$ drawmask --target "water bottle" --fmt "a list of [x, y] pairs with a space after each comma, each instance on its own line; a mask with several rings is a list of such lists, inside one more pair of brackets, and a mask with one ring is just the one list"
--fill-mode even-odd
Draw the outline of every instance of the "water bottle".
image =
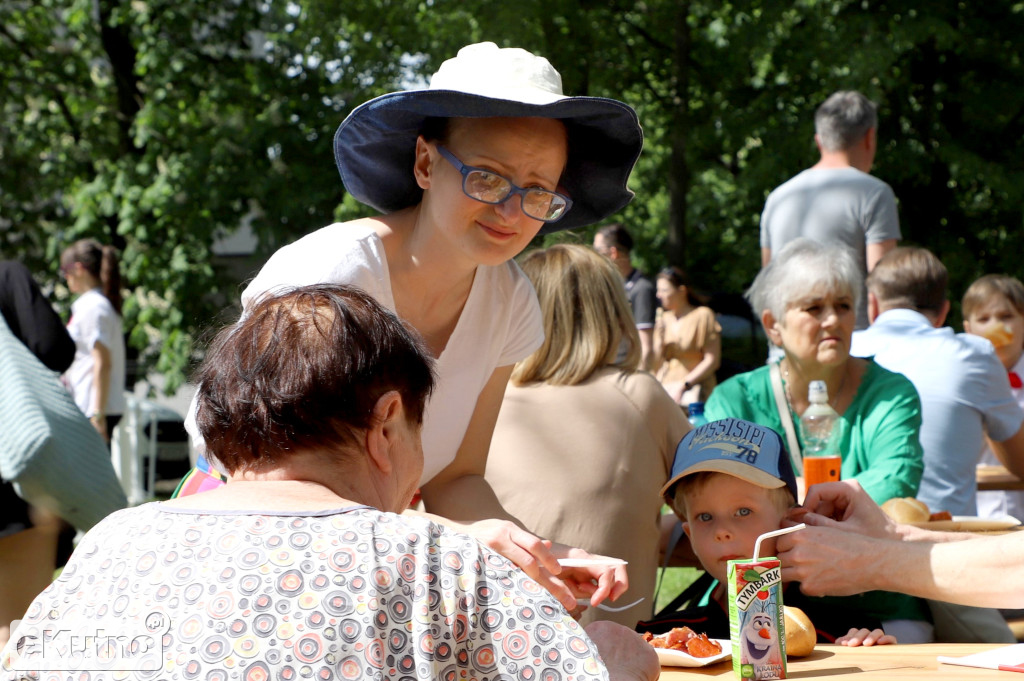
[[696, 428], [709, 422], [704, 415], [704, 402], [693, 402], [688, 405], [689, 422]]
[[808, 397], [810, 404], [800, 418], [800, 426], [803, 439], [803, 461], [805, 489], [814, 484], [840, 480], [841, 456], [838, 450], [837, 437], [840, 417], [828, 402], [827, 386], [824, 381], [812, 381], [809, 386]]

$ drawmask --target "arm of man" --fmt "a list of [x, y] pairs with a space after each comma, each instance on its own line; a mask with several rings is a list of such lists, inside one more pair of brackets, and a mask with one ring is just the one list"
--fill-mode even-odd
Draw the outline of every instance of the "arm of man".
[[987, 438], [993, 452], [1001, 463], [1012, 473], [1018, 477], [1024, 478], [1024, 423], [1015, 434], [1003, 441], [997, 441]]
[[651, 370], [654, 364], [653, 351], [653, 343], [654, 329], [657, 319], [658, 304], [653, 284], [644, 277], [634, 284], [633, 298], [631, 302], [634, 319], [640, 339], [642, 358], [641, 369]]
[[1019, 569], [1024, 563], [1024, 533], [990, 536], [928, 531], [892, 522], [855, 481], [814, 485], [805, 503], [805, 509], [793, 518], [807, 524], [809, 528], [777, 538], [777, 552], [783, 563], [782, 576], [784, 581], [799, 581], [804, 592], [810, 595], [849, 595], [878, 589], [910, 594], [920, 597], [982, 607], [1019, 607], [1024, 604], [1024, 571]]
[[895, 248], [898, 240], [893, 238], [874, 243], [868, 243], [866, 246], [866, 263], [868, 272], [872, 271], [880, 259], [887, 253]]
[[810, 527], [806, 530], [788, 535], [776, 545], [783, 564], [782, 575], [783, 581], [799, 581], [803, 592], [809, 595], [851, 595], [871, 590], [886, 590], [924, 598], [980, 607], [1023, 607], [1024, 600], [1024, 534], [1016, 533], [986, 537], [968, 535], [961, 541], [943, 542], [877, 539], [833, 528]]
[[641, 354], [642, 358], [641, 363], [641, 369], [652, 371], [655, 363], [654, 358], [653, 340], [654, 336], [654, 328], [646, 328], [644, 329], [638, 329], [638, 334], [640, 341]]

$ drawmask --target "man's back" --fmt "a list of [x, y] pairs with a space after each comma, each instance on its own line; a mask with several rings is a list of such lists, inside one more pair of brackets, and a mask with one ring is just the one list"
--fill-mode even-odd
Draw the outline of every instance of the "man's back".
[[[807, 169], [778, 187], [768, 197], [761, 219], [760, 246], [775, 253], [795, 238], [805, 236], [825, 244], [840, 243], [850, 248], [865, 274], [868, 270], [867, 245], [900, 238], [900, 232], [895, 197], [889, 185], [869, 174], [852, 167]], [[857, 328], [867, 327], [866, 302], [862, 295], [862, 305], [858, 311]]]
[[955, 334], [950, 327], [934, 328], [925, 315], [910, 309], [892, 309], [879, 315], [869, 329], [854, 334], [851, 352], [854, 356], [873, 357], [879, 365], [904, 375], [915, 385], [922, 402], [921, 444], [924, 450], [924, 471], [918, 497], [935, 510], [947, 510], [956, 515], [976, 515], [976, 468], [986, 433], [1000, 442], [1016, 433], [1024, 420], [1024, 416], [1009, 390], [1004, 370], [988, 341], [965, 334]]

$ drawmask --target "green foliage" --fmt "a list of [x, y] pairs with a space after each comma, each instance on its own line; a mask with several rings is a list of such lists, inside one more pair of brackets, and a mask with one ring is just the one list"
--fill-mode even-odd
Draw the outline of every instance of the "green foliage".
[[[146, 368], [165, 373], [171, 389], [185, 377], [202, 331], [235, 299], [240, 281], [216, 266], [210, 244], [245, 221], [259, 237], [262, 255], [330, 221], [369, 213], [345, 194], [332, 161], [333, 132], [348, 110], [376, 95], [420, 83], [461, 45], [485, 39], [542, 53], [561, 71], [567, 93], [620, 98], [636, 107], [646, 132], [645, 150], [629, 182], [638, 198], [615, 218], [630, 226], [637, 240], [636, 257], [649, 272], [671, 262], [689, 268], [698, 287], [738, 293], [750, 282], [759, 265], [758, 218], [770, 189], [816, 160], [811, 119], [815, 108], [834, 89], [858, 88], [880, 104], [880, 146], [875, 173], [891, 184], [899, 198], [904, 240], [930, 247], [948, 264], [954, 299], [974, 277], [991, 270], [1020, 274], [1017, 256], [1024, 248], [1024, 92], [1019, 88], [1024, 10], [1020, 4], [941, 2], [924, 9], [909, 0], [679, 1], [523, 0], [515, 4], [474, 0], [314, 0], [250, 3], [228, 0], [13, 0], [0, 6], [0, 256], [24, 260], [46, 284], [55, 285], [58, 254], [72, 239], [91, 235], [122, 248], [126, 288], [126, 329]], [[589, 242], [594, 230], [559, 237]]]

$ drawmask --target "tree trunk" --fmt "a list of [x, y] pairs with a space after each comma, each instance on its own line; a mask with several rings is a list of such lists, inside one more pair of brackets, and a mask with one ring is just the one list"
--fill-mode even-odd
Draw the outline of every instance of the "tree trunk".
[[669, 220], [667, 244], [670, 263], [686, 267], [687, 236], [686, 232], [687, 198], [689, 183], [689, 171], [686, 154], [688, 128], [689, 60], [691, 41], [690, 29], [687, 22], [690, 3], [686, 0], [677, 4], [674, 26], [674, 46], [675, 84], [672, 107], [670, 140], [671, 144], [668, 183], [670, 197]]
[[[132, 43], [128, 28], [122, 23], [113, 23], [113, 15], [120, 4], [114, 0], [96, 0], [94, 6], [103, 48], [110, 62], [114, 80], [117, 98], [116, 118], [118, 125], [119, 156], [141, 156], [142, 150], [135, 145], [132, 130], [136, 118], [141, 108], [141, 99], [136, 72], [137, 51]], [[118, 218], [115, 214], [106, 216], [108, 231], [108, 243], [123, 251], [127, 242], [118, 229]]]

